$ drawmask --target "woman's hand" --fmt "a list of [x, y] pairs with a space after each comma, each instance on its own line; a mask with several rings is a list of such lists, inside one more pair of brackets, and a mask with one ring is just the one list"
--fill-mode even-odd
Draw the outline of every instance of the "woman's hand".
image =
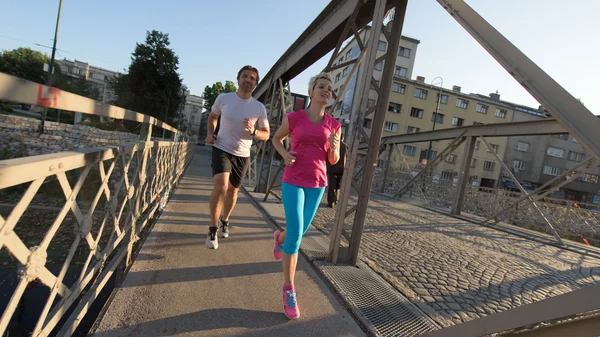
[[286, 165], [290, 166], [293, 165], [296, 159], [295, 154], [297, 153], [294, 151], [286, 151], [282, 156]]
[[340, 137], [339, 133], [331, 133], [328, 139], [331, 149], [339, 149]]

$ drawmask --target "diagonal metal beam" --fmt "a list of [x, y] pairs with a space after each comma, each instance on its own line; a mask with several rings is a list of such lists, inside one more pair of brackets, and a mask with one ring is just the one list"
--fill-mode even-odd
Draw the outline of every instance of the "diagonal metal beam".
[[564, 247], [565, 245], [560, 236], [550, 221], [524, 188], [523, 187], [518, 180], [507, 166], [502, 159], [497, 153], [494, 148], [490, 145], [484, 137], [481, 137], [481, 139], [484, 143], [488, 149], [495, 157], [501, 165], [507, 172], [513, 180], [522, 193], [527, 196], [528, 200], [532, 203], [534, 207], [542, 217], [559, 244]]
[[483, 46], [523, 87], [559, 121], [569, 133], [573, 136], [596, 158], [600, 160], [600, 137], [596, 136], [600, 128], [600, 120], [596, 117], [582, 104], [555, 81], [467, 4], [462, 0], [437, 0], [439, 4]]

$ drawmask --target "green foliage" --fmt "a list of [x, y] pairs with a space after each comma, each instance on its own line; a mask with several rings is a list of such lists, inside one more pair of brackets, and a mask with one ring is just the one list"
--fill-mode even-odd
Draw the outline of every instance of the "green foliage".
[[230, 81], [225, 81], [225, 87], [220, 81], [210, 86], [206, 86], [203, 94], [204, 100], [204, 108], [208, 111], [210, 111], [214, 102], [219, 94], [224, 93], [231, 92], [235, 92], [237, 89], [234, 83]]
[[[47, 74], [43, 69], [44, 64], [49, 64], [50, 60], [49, 55], [31, 49], [22, 47], [14, 50], [5, 50], [0, 53], [0, 72], [1, 72], [38, 83], [45, 84], [47, 79]], [[55, 73], [60, 70], [56, 69]]]
[[132, 60], [127, 73], [116, 77], [108, 82], [116, 97], [113, 104], [144, 114], [153, 116], [174, 126], [180, 118], [179, 114], [185, 102], [185, 92], [186, 88], [182, 83], [178, 70], [179, 60], [175, 53], [169, 48], [170, 42], [167, 34], [154, 30], [146, 33], [146, 41], [141, 44], [136, 44], [135, 50], [132, 54]]

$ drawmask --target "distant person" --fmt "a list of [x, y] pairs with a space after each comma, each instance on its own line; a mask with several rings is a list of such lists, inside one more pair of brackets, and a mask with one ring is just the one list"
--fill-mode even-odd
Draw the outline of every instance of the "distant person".
[[[268, 140], [270, 135], [267, 113], [263, 104], [254, 99], [251, 95], [259, 80], [259, 74], [257, 69], [251, 66], [244, 66], [238, 73], [237, 79], [239, 88], [236, 92], [220, 94], [215, 100], [208, 118], [206, 144], [214, 144], [212, 151], [212, 169], [214, 185], [210, 200], [211, 221], [206, 242], [207, 248], [218, 249], [217, 230], [219, 237], [225, 238], [229, 237], [229, 220], [237, 200], [239, 190], [249, 166], [250, 149], [253, 136], [259, 140]], [[215, 134], [216, 123], [220, 116], [220, 126], [218, 134]], [[254, 128], [258, 121], [259, 129]]]
[[[310, 106], [306, 109], [288, 113], [282, 124], [274, 135], [272, 140], [274, 147], [282, 157], [286, 165], [282, 180], [282, 197], [286, 220], [286, 229], [282, 232], [278, 231], [274, 232], [274, 256], [277, 260], [282, 259], [284, 279], [282, 295], [285, 315], [291, 319], [299, 318], [300, 313], [296, 298], [294, 279], [301, 239], [308, 229], [315, 215], [327, 184], [326, 160], [333, 164], [338, 163], [339, 155], [340, 123], [330, 115], [325, 113], [325, 108], [332, 96], [332, 83], [330, 75], [322, 73], [310, 79], [308, 92], [310, 99]], [[289, 135], [291, 139], [291, 147], [289, 153], [284, 147], [283, 140]]]
[[327, 176], [328, 180], [327, 207], [332, 208], [334, 207], [338, 200], [338, 198], [341, 180], [343, 176], [346, 158], [347, 146], [344, 142], [344, 134], [341, 134], [340, 141], [340, 158], [338, 162], [334, 164], [327, 163]]

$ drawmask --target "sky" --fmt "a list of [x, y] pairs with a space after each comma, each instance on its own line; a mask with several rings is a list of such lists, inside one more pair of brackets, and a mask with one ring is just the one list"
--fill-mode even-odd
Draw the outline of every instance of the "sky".
[[[63, 0], [57, 45], [57, 58], [75, 59], [115, 71], [124, 71], [128, 68], [136, 42], [144, 42], [146, 30], [158, 30], [169, 34], [172, 48], [179, 57], [181, 77], [193, 94], [201, 95], [205, 87], [219, 81], [234, 80], [240, 67], [247, 64], [255, 65], [263, 76], [329, 2], [324, 0], [263, 0], [247, 1], [237, 0], [215, 1], [177, 0], [108, 0], [102, 1]], [[467, 0], [466, 2], [570, 93], [581, 100], [590, 111], [600, 115], [600, 97], [596, 89], [600, 83], [600, 39], [596, 22], [600, 7], [599, 0], [501, 0]], [[462, 86], [462, 92], [487, 94], [498, 91], [501, 99], [537, 108], [539, 103], [526, 91], [434, 0], [409, 0], [403, 34], [421, 41], [417, 51], [413, 77], [424, 76], [429, 84], [437, 76], [443, 77], [443, 87]], [[50, 54], [59, 0], [2, 0], [0, 15], [0, 50], [28, 47]], [[328, 61], [329, 53], [290, 82], [292, 91], [305, 94], [309, 78], [322, 70]]]

